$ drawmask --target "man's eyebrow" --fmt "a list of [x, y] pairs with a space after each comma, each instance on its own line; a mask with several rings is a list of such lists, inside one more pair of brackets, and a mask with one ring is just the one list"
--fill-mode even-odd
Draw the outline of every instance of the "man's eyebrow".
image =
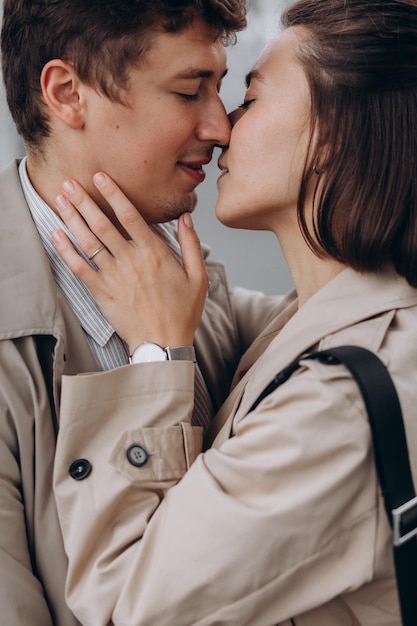
[[[197, 68], [189, 68], [177, 74], [173, 77], [174, 79], [189, 80], [203, 78], [210, 78], [214, 76], [214, 71], [210, 70], [203, 69]], [[227, 67], [222, 74], [221, 79], [225, 77], [228, 72]]]
[[260, 81], [264, 80], [262, 75], [258, 70], [254, 69], [247, 74], [245, 78], [245, 82], [248, 89], [250, 85], [252, 80], [255, 79]]

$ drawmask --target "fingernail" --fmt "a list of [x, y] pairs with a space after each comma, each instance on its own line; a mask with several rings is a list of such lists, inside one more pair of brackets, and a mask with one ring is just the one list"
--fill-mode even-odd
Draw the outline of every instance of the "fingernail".
[[193, 228], [193, 221], [190, 213], [184, 213], [183, 216], [184, 222], [187, 227], [192, 228]]
[[55, 200], [56, 205], [59, 210], [65, 210], [68, 205], [67, 201], [65, 197], [61, 195], [59, 195]]
[[63, 184], [63, 188], [64, 190], [67, 194], [71, 194], [74, 193], [75, 189], [75, 185], [70, 180], [66, 180]]
[[103, 187], [107, 182], [106, 176], [102, 173], [96, 173], [93, 177], [94, 183], [99, 187]]
[[61, 235], [59, 231], [55, 230], [54, 232], [53, 230], [51, 237], [52, 235], [52, 240], [56, 243], [60, 243], [61, 239]]

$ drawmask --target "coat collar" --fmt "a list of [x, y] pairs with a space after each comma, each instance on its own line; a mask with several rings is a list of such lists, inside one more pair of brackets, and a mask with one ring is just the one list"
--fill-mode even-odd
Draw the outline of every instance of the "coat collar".
[[[241, 368], [254, 361], [252, 351], [256, 354], [259, 350], [259, 343], [269, 343], [279, 332], [280, 354], [279, 363], [284, 367], [289, 361], [318, 343], [321, 339], [354, 325], [364, 320], [393, 309], [406, 308], [417, 304], [417, 291], [397, 275], [393, 269], [389, 268], [377, 273], [359, 273], [349, 268], [340, 273], [317, 292], [298, 311], [296, 294], [293, 290], [287, 298], [286, 307], [278, 317], [268, 326], [243, 359], [237, 373], [238, 377], [242, 375]], [[375, 345], [369, 348], [375, 350]]]
[[287, 297], [282, 311], [253, 344], [242, 358], [233, 381], [234, 388], [230, 396], [216, 417], [208, 435], [208, 443], [215, 441], [216, 447], [229, 437], [234, 414], [238, 407], [248, 408], [274, 376], [294, 359], [309, 350], [347, 343], [358, 342], [358, 332], [355, 328], [350, 341], [350, 329], [362, 321], [373, 319], [372, 332], [366, 331], [361, 339], [362, 346], [375, 351], [379, 349], [380, 343], [393, 316], [392, 310], [417, 306], [417, 290], [411, 287], [390, 268], [380, 272], [361, 274], [349, 268], [335, 277], [313, 296], [298, 311], [296, 294], [293, 290]]
[[57, 287], [49, 267], [49, 263], [23, 195], [18, 174], [18, 162], [14, 161], [9, 167], [0, 174], [0, 205], [2, 216], [0, 255], [0, 288], [2, 295], [2, 304], [0, 308], [0, 338], [9, 338], [34, 334], [54, 334], [58, 298]]

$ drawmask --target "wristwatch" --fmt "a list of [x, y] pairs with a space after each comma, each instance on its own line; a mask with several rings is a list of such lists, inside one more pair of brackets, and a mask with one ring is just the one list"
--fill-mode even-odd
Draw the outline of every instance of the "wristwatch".
[[172, 348], [170, 347], [162, 347], [156, 343], [148, 342], [144, 342], [143, 344], [139, 345], [129, 357], [129, 362], [133, 364], [149, 362], [153, 362], [171, 360], [184, 360], [196, 362], [196, 356], [194, 346], [184, 346]]

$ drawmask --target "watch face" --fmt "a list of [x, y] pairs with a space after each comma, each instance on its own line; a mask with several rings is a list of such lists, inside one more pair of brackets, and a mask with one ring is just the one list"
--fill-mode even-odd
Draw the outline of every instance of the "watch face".
[[167, 355], [164, 349], [158, 345], [154, 343], [144, 343], [136, 349], [135, 353], [135, 357], [142, 362], [146, 362], [163, 361], [167, 360]]

